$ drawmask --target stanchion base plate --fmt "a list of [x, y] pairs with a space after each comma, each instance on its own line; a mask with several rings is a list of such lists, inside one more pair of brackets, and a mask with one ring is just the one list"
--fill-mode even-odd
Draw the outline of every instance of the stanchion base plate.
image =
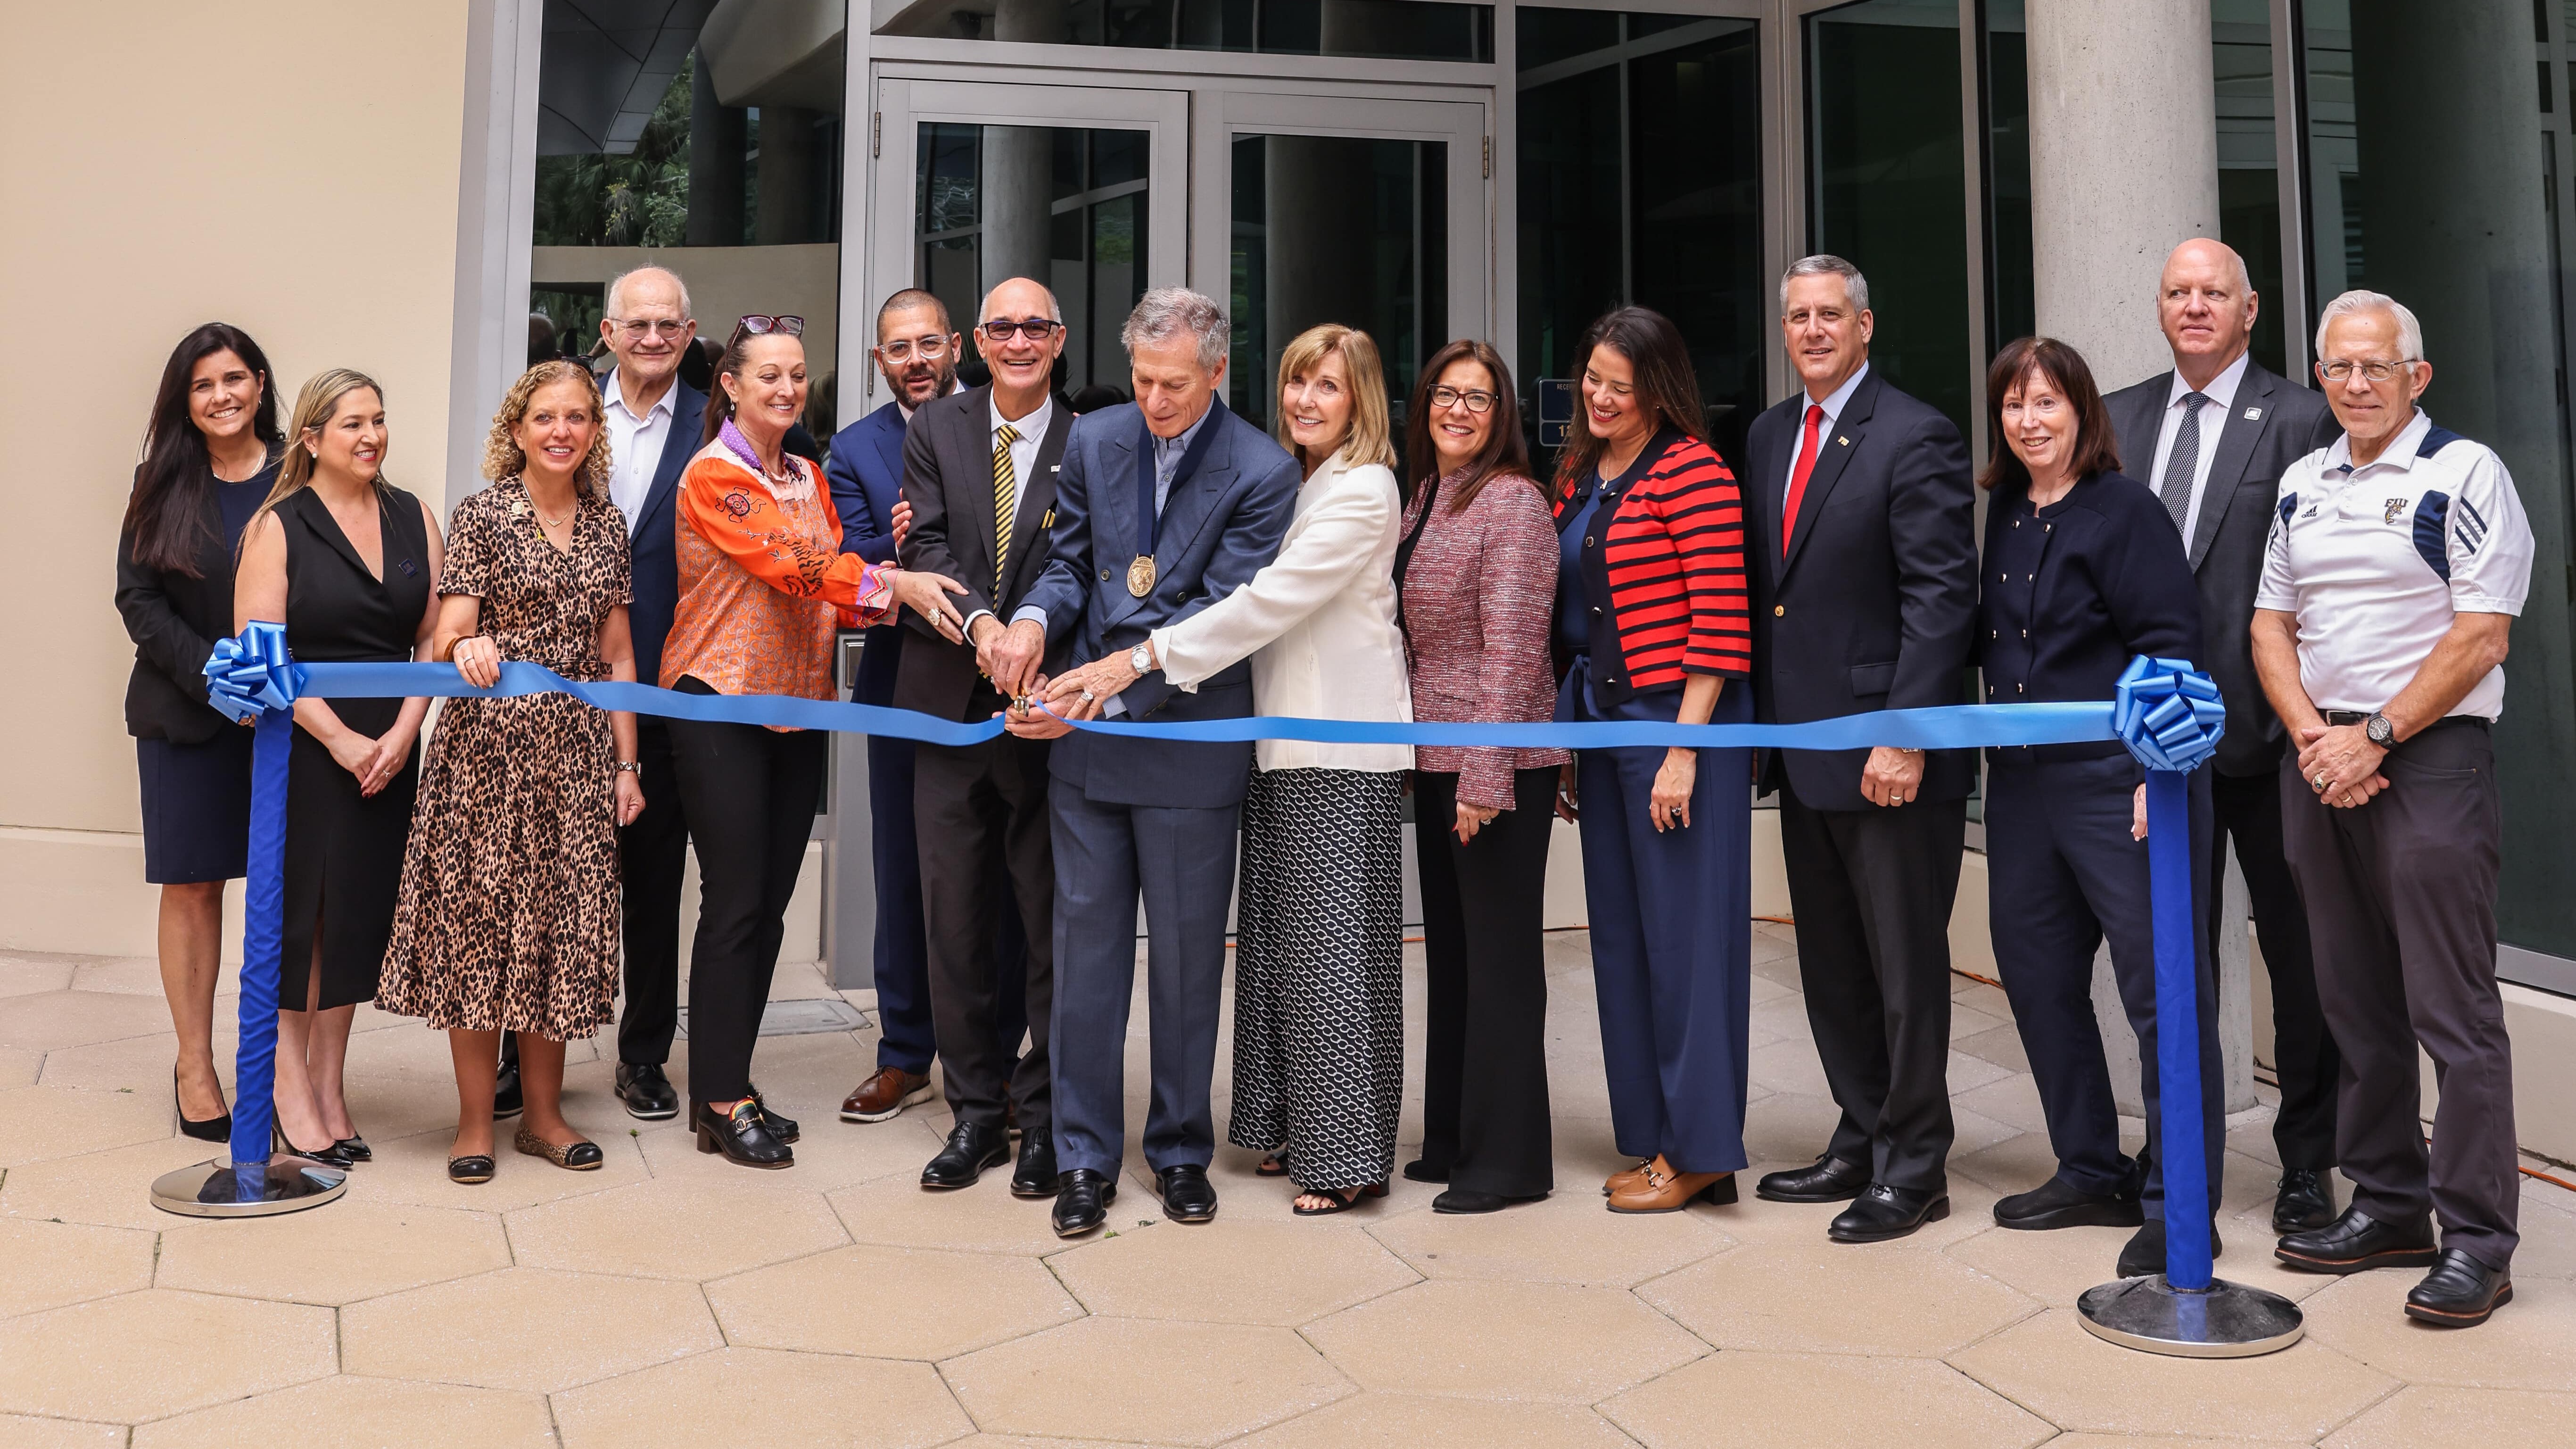
[[156, 1208], [183, 1215], [223, 1218], [265, 1217], [315, 1208], [345, 1194], [347, 1172], [281, 1152], [264, 1164], [237, 1166], [224, 1158], [166, 1173], [152, 1182], [151, 1201]]
[[2210, 1358], [2254, 1357], [2288, 1348], [2304, 1335], [2303, 1313], [2295, 1303], [2274, 1292], [2216, 1279], [2201, 1292], [2178, 1291], [2161, 1274], [2100, 1285], [2084, 1292], [2077, 1304], [2079, 1319], [2087, 1331], [2109, 1342], [2147, 1352], [2171, 1356]]

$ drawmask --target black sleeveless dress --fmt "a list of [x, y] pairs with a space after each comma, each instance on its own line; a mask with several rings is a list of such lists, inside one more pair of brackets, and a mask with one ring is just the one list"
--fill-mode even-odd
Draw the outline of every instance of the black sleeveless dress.
[[[287, 1009], [302, 1009], [308, 999], [307, 971], [320, 929], [320, 1009], [371, 1001], [391, 932], [418, 776], [418, 754], [373, 798], [362, 798], [357, 777], [337, 763], [324, 745], [298, 727], [290, 759], [280, 1000]], [[409, 660], [434, 585], [421, 503], [398, 488], [377, 487], [384, 579], [374, 578], [321, 499], [307, 489], [288, 495], [275, 509], [284, 530], [287, 555], [286, 640], [300, 662], [399, 662]], [[349, 729], [379, 737], [396, 723], [403, 699], [326, 700]]]

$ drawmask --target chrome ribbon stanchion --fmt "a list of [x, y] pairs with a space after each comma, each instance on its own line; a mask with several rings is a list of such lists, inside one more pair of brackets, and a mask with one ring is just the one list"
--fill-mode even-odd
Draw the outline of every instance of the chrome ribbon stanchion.
[[333, 1200], [346, 1191], [346, 1173], [288, 1153], [272, 1153], [273, 1084], [281, 963], [286, 796], [293, 728], [291, 709], [301, 681], [279, 624], [254, 623], [238, 638], [219, 641], [206, 667], [210, 702], [237, 725], [254, 720], [253, 781], [232, 1134], [227, 1157], [164, 1174], [151, 1185], [152, 1204], [173, 1213], [215, 1217], [255, 1217], [297, 1211]]
[[2145, 767], [2158, 1037], [2157, 1061], [2167, 1254], [2164, 1274], [2103, 1284], [2085, 1292], [2078, 1301], [2079, 1322], [2106, 1341], [2152, 1353], [2190, 1357], [2247, 1357], [2287, 1348], [2303, 1335], [2302, 1311], [2283, 1295], [2214, 1278], [2210, 1226], [2213, 1192], [2205, 1167], [2206, 1134], [2224, 1127], [2204, 1121], [2199, 1036], [2198, 953], [2189, 797], [2190, 772], [2209, 760], [2223, 729], [2223, 712], [2214, 683], [2184, 660], [2135, 659], [2118, 682], [2112, 717], [2116, 734]]

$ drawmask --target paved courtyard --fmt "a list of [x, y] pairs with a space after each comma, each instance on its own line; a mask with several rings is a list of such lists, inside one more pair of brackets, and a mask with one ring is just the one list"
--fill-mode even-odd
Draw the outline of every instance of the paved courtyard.
[[[1959, 979], [1951, 1072], [1959, 1123], [1950, 1219], [1901, 1244], [1851, 1249], [1822, 1239], [1830, 1209], [1755, 1201], [1643, 1219], [1607, 1215], [1595, 1186], [1613, 1168], [1584, 934], [1550, 937], [1558, 1192], [1546, 1203], [1480, 1219], [1432, 1215], [1432, 1188], [1398, 1181], [1387, 1201], [1328, 1221], [1292, 1220], [1284, 1185], [1253, 1177], [1251, 1154], [1220, 1150], [1221, 1216], [1203, 1228], [1164, 1223], [1133, 1149], [1108, 1235], [1067, 1246], [994, 1174], [966, 1193], [926, 1195], [914, 1181], [947, 1124], [929, 1109], [863, 1128], [834, 1120], [838, 1099], [874, 1063], [872, 1029], [764, 1039], [756, 1072], [775, 1104], [807, 1124], [794, 1171], [755, 1174], [698, 1154], [680, 1124], [636, 1125], [608, 1097], [609, 1063], [575, 1043], [569, 1115], [607, 1149], [606, 1170], [577, 1175], [507, 1152], [491, 1185], [454, 1187], [442, 1175], [454, 1105], [443, 1038], [364, 1008], [351, 1054], [354, 1113], [378, 1153], [338, 1204], [262, 1223], [198, 1222], [155, 1212], [146, 1185], [212, 1149], [176, 1136], [167, 1079], [173, 1041], [149, 961], [0, 955], [0, 1447], [277, 1445], [862, 1446], [1138, 1444], [1352, 1446], [2175, 1446], [2200, 1443], [2491, 1448], [2576, 1443], [2576, 1193], [2528, 1180], [2516, 1300], [2483, 1329], [2446, 1334], [2400, 1317], [2410, 1273], [2326, 1279], [2279, 1272], [2268, 1255], [2268, 1107], [2232, 1121], [2220, 1273], [2300, 1298], [2310, 1336], [2283, 1355], [2219, 1364], [2151, 1358], [2104, 1345], [2077, 1326], [2072, 1300], [2109, 1274], [2121, 1231], [1999, 1231], [1990, 1204], [2050, 1170], [2036, 1099], [2000, 991]], [[1789, 928], [1757, 925], [1750, 1138], [1757, 1169], [1809, 1159], [1834, 1118], [1808, 1039]], [[829, 996], [812, 967], [781, 969], [779, 998]], [[1411, 1066], [1419, 1074], [1420, 964], [1414, 947]], [[1141, 1121], [1143, 1008], [1129, 1068]]]

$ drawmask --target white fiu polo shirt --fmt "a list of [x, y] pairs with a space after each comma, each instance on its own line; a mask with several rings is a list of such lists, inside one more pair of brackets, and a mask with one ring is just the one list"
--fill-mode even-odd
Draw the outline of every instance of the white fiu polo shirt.
[[[2492, 449], [2438, 427], [2419, 409], [2376, 461], [2355, 468], [2346, 437], [2292, 465], [2282, 479], [2256, 608], [2294, 614], [2302, 685], [2318, 710], [2379, 711], [2409, 684], [2460, 613], [2520, 614], [2525, 599], [2536, 546], [2510, 475]], [[2501, 665], [2475, 684], [2449, 713], [2493, 720], [2500, 714], [2505, 684]]]

